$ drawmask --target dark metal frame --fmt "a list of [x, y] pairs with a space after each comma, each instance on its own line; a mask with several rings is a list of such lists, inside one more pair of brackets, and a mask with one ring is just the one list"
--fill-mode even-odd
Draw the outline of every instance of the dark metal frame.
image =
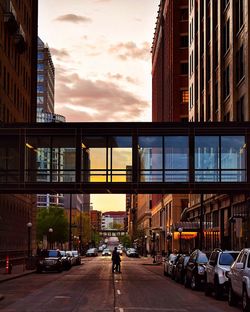
[[[64, 123], [10, 124], [1, 124], [0, 131], [0, 136], [8, 137], [9, 140], [14, 137], [19, 139], [19, 170], [18, 175], [19, 179], [17, 183], [10, 183], [0, 182], [0, 193], [105, 193], [159, 193], [163, 194], [168, 193], [238, 193], [249, 191], [250, 187], [250, 153], [247, 153], [246, 166], [246, 182], [195, 182], [194, 153], [194, 138], [198, 135], [244, 135], [246, 139], [247, 150], [250, 145], [250, 122], [246, 122], [238, 123], [234, 122], [220, 123], [152, 123], [137, 123]], [[81, 181], [81, 138], [87, 136], [132, 136], [132, 182], [89, 182]], [[76, 154], [75, 171], [75, 182], [25, 182], [25, 140], [26, 136], [37, 136], [66, 136], [70, 135], [76, 137]], [[138, 136], [162, 136], [166, 135], [189, 136], [189, 182], [140, 182], [140, 173], [138, 151]], [[6, 177], [12, 172], [7, 170]]]

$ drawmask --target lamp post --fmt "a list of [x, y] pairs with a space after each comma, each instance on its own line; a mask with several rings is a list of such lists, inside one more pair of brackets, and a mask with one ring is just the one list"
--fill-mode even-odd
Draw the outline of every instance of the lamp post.
[[179, 229], [178, 227], [179, 237], [179, 253], [183, 252], [182, 251], [181, 244], [181, 237], [183, 230], [183, 229], [181, 226]]
[[31, 233], [32, 223], [30, 222], [27, 223], [28, 235], [28, 259], [30, 259], [31, 255]]
[[144, 256], [147, 257], [147, 235], [145, 235], [144, 239], [145, 243], [144, 248]]
[[52, 249], [52, 238], [53, 228], [49, 228], [48, 232], [49, 230], [49, 237], [50, 249]]

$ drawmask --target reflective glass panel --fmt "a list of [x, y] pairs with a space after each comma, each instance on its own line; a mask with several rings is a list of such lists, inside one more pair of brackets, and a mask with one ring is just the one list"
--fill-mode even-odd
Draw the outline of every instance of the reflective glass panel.
[[222, 171], [221, 176], [221, 181], [226, 182], [241, 182], [246, 180], [245, 170], [246, 168], [246, 151], [245, 136], [221, 136], [221, 167]]
[[196, 136], [195, 139], [195, 182], [215, 182], [219, 181], [219, 171], [216, 169], [219, 169], [219, 136]]
[[132, 138], [127, 136], [118, 136], [112, 137], [114, 136], [110, 137], [109, 138], [109, 146], [111, 146], [108, 153], [109, 157], [108, 165], [109, 173], [109, 177], [108, 181], [111, 182], [125, 182], [129, 179], [128, 175], [131, 174], [131, 170], [127, 169], [132, 167]]
[[107, 178], [107, 142], [106, 137], [98, 136], [91, 136], [87, 137], [83, 137], [82, 140], [82, 178], [84, 182], [106, 182]]
[[172, 182], [174, 181], [179, 182], [187, 182], [189, 179], [189, 174], [188, 170], [189, 166], [189, 142], [187, 136], [164, 136], [164, 146], [165, 168], [165, 182]]
[[163, 182], [163, 136], [138, 136], [138, 149], [140, 169], [140, 182]]

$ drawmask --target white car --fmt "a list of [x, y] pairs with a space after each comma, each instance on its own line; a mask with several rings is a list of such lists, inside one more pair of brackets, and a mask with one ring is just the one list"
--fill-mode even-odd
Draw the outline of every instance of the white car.
[[214, 291], [216, 299], [220, 299], [224, 293], [228, 290], [228, 283], [227, 272], [229, 272], [231, 264], [233, 263], [239, 254], [239, 251], [223, 251], [220, 249], [215, 249], [211, 254], [211, 255], [205, 269], [206, 273], [205, 290], [205, 295], [210, 295]]
[[103, 256], [111, 256], [111, 251], [107, 248], [103, 250], [102, 255]]
[[171, 254], [165, 259], [164, 266], [164, 272], [163, 272], [165, 276], [172, 276], [173, 269], [174, 265], [175, 264], [177, 260], [179, 255], [177, 254]]
[[229, 274], [228, 272], [229, 284], [229, 291], [228, 302], [230, 306], [236, 305], [238, 300], [241, 299], [242, 303], [242, 308], [244, 312], [250, 311], [250, 249], [246, 248], [241, 251], [236, 260], [232, 265]]

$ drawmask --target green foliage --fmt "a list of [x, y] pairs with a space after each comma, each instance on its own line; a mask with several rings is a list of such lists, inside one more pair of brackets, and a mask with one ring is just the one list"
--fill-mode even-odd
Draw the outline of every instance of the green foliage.
[[121, 242], [123, 246], [127, 248], [127, 247], [131, 247], [132, 246], [130, 237], [128, 236], [130, 235], [125, 235], [120, 237], [120, 242]]
[[[44, 235], [50, 235], [50, 241], [53, 242], [63, 243], [67, 241], [68, 239], [68, 229], [69, 227], [66, 215], [65, 214], [64, 209], [52, 206], [48, 208], [40, 208], [38, 209], [37, 218], [37, 237], [38, 241], [42, 240]], [[49, 234], [49, 228], [53, 228], [53, 232]]]
[[112, 228], [115, 229], [120, 230], [124, 228], [125, 227], [121, 224], [116, 222], [113, 222], [113, 224]]

